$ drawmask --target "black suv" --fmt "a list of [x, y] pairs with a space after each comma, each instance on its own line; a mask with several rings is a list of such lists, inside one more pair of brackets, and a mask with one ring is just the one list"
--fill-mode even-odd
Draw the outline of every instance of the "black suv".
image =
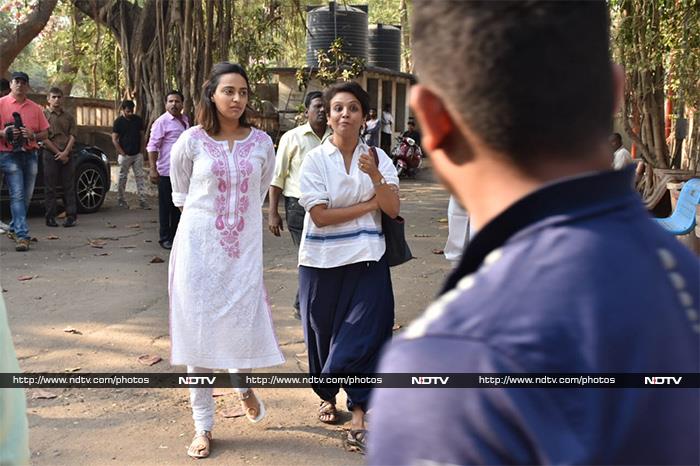
[[[90, 213], [97, 212], [103, 203], [110, 188], [110, 167], [106, 153], [96, 146], [89, 146], [76, 142], [71, 157], [75, 158], [75, 189], [77, 201], [77, 208], [79, 213]], [[40, 151], [37, 178], [31, 203], [37, 203], [43, 201], [45, 196], [43, 169], [43, 158]], [[9, 205], [9, 194], [6, 183], [3, 181], [0, 191], [0, 205]], [[57, 198], [61, 198], [64, 192], [59, 184], [57, 191]]]

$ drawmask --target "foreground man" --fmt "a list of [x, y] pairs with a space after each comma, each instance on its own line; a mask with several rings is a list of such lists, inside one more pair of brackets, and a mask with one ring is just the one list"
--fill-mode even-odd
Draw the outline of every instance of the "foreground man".
[[[698, 373], [700, 327], [698, 320], [700, 265], [696, 257], [652, 222], [631, 185], [632, 169], [611, 172], [608, 137], [623, 87], [623, 73], [610, 63], [607, 4], [603, 2], [478, 2], [416, 0], [414, 10], [414, 56], [420, 84], [411, 89], [411, 103], [423, 131], [423, 142], [442, 181], [468, 211], [477, 232], [437, 301], [388, 349], [378, 372], [423, 373]], [[698, 464], [700, 392], [692, 388], [430, 388], [376, 389], [372, 402], [369, 464]]]

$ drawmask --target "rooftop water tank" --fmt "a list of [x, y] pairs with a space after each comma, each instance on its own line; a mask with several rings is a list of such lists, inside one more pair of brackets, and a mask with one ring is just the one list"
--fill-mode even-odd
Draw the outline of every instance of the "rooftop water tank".
[[326, 52], [336, 37], [342, 38], [344, 43], [344, 52], [352, 56], [368, 60], [368, 19], [367, 12], [360, 8], [344, 5], [337, 5], [332, 1], [327, 7], [316, 8], [308, 12], [307, 19], [307, 38], [306, 61], [307, 66], [314, 67], [318, 65], [315, 53], [318, 49]]
[[401, 71], [401, 28], [389, 25], [377, 24], [369, 27], [369, 44], [368, 65], [389, 69], [397, 72]]

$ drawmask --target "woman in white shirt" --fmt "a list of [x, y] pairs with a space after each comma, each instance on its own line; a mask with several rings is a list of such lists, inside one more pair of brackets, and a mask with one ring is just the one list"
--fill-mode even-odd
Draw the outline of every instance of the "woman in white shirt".
[[[382, 345], [390, 339], [394, 316], [394, 301], [389, 268], [385, 255], [385, 241], [381, 227], [381, 211], [392, 217], [399, 215], [398, 178], [391, 160], [381, 149], [377, 149], [378, 164], [358, 135], [369, 109], [369, 95], [355, 82], [335, 84], [324, 93], [324, 101], [333, 135], [321, 145], [307, 154], [301, 168], [301, 196], [299, 203], [307, 210], [299, 253], [300, 308], [309, 357], [310, 374], [369, 373], [374, 372]], [[345, 386], [348, 408], [352, 413], [351, 429], [348, 435], [348, 443], [363, 449], [366, 432], [364, 419], [371, 389]], [[335, 397], [341, 386], [316, 385], [312, 388], [322, 398], [318, 420], [334, 424], [338, 418]]]

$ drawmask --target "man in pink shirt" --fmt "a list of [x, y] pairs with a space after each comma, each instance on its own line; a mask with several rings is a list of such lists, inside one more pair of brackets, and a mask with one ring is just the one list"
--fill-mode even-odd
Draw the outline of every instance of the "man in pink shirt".
[[174, 144], [182, 133], [190, 126], [187, 116], [182, 114], [184, 98], [180, 91], [172, 90], [166, 96], [166, 112], [154, 121], [151, 127], [150, 137], [147, 146], [147, 150], [149, 158], [149, 180], [158, 186], [159, 202], [159, 244], [166, 249], [171, 249], [174, 238], [180, 218], [180, 210], [173, 205], [172, 198], [172, 189], [170, 179], [170, 152]]
[[0, 169], [4, 173], [10, 193], [10, 206], [12, 217], [8, 237], [16, 241], [16, 251], [28, 251], [30, 238], [26, 215], [31, 198], [38, 169], [37, 141], [42, 141], [50, 149], [53, 145], [48, 139], [49, 124], [44, 115], [42, 107], [27, 98], [29, 87], [29, 76], [23, 72], [14, 72], [11, 77], [10, 94], [0, 98]]

